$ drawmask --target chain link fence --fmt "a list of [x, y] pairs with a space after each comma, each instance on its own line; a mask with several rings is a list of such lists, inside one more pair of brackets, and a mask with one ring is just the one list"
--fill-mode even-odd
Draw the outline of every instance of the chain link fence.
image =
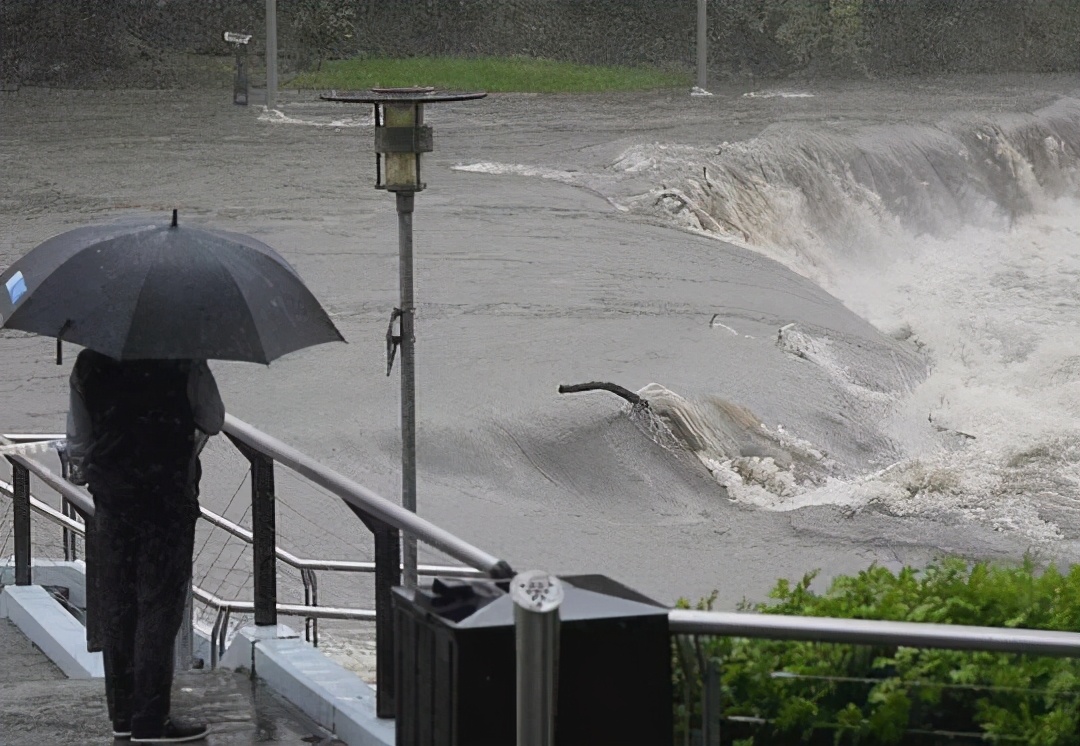
[[[708, 0], [709, 69], [712, 77], [777, 76], [795, 74], [870, 75], [1074, 70], [1080, 65], [1080, 0]], [[696, 0], [279, 0], [277, 4], [283, 82], [291, 71], [318, 67], [324, 60], [365, 55], [529, 56], [591, 64], [644, 65], [691, 71], [695, 65]], [[261, 60], [264, 50], [266, 0], [3, 0], [0, 4], [0, 81], [7, 90], [23, 85], [70, 87], [161, 87], [229, 85], [232, 66], [224, 31], [253, 34], [251, 54]]]

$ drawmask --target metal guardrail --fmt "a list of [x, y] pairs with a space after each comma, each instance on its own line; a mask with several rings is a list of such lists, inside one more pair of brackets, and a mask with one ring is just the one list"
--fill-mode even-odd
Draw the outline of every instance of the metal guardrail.
[[674, 610], [669, 613], [669, 629], [672, 635], [707, 635], [869, 645], [890, 645], [912, 647], [1041, 655], [1057, 657], [1080, 657], [1080, 633], [1030, 629], [1002, 628], [926, 623], [724, 612]]
[[[278, 614], [293, 616], [302, 616], [307, 620], [328, 619], [374, 621], [376, 615], [374, 610], [319, 606], [314, 571], [318, 570], [365, 573], [374, 573], [375, 562], [302, 559], [278, 547], [276, 553], [279, 559], [302, 572], [311, 572], [311, 586], [305, 585], [305, 603], [301, 605], [277, 603]], [[225, 600], [193, 583], [192, 590], [194, 598], [218, 611], [211, 638], [215, 646], [211, 661], [212, 667], [216, 667], [217, 654], [223, 654], [226, 647], [229, 616], [233, 613], [253, 613], [254, 602], [235, 599]], [[30, 500], [31, 510], [75, 535], [85, 536], [85, 524], [66, 515], [31, 495]], [[203, 519], [250, 544], [252, 540], [251, 532], [203, 507], [201, 511]], [[438, 565], [420, 565], [418, 569], [422, 575], [446, 577], [477, 577], [481, 574], [472, 568]], [[13, 485], [0, 479], [0, 494], [13, 495]], [[317, 646], [317, 636], [308, 640]]]
[[419, 540], [492, 577], [509, 578], [515, 574], [506, 562], [474, 546], [412, 512], [345, 477], [289, 446], [230, 415], [226, 415], [223, 432], [241, 447], [245, 446], [287, 467], [343, 499], [350, 508], [363, 513], [362, 520], [379, 521], [398, 530], [410, 533]]
[[[257, 626], [276, 625], [278, 612], [316, 618], [328, 618], [326, 608], [310, 605], [311, 595], [302, 607], [277, 604], [277, 560], [299, 564], [302, 574], [317, 569], [345, 569], [375, 574], [376, 676], [380, 684], [377, 691], [377, 716], [391, 719], [395, 713], [391, 589], [401, 581], [401, 533], [405, 531], [425, 543], [466, 564], [472, 570], [429, 565], [423, 569], [441, 574], [444, 569], [459, 575], [484, 575], [497, 578], [511, 578], [514, 573], [507, 563], [341, 475], [282, 442], [227, 414], [223, 432], [250, 463], [252, 491], [252, 528], [250, 532], [220, 518], [214, 523], [244, 539], [249, 532], [253, 550], [254, 602], [223, 601], [201, 590], [201, 598], [220, 602], [219, 615], [250, 606]], [[341, 498], [374, 536], [374, 563], [306, 562], [290, 554], [282, 558], [276, 543], [276, 524], [274, 470], [277, 462]], [[84, 516], [94, 515], [93, 501], [84, 492], [37, 461], [20, 454], [6, 454], [13, 471], [12, 483], [16, 584], [30, 584], [30, 474], [34, 474]], [[26, 442], [42, 437], [21, 435], [16, 438], [0, 438], [1, 443]], [[218, 638], [211, 647], [220, 650]], [[218, 630], [227, 629], [227, 620]], [[366, 613], [358, 618], [371, 619]]]
[[[1080, 633], [1046, 630], [872, 620], [675, 609], [669, 612], [669, 631], [677, 641], [682, 665], [695, 658], [689, 638], [713, 636], [893, 647], [928, 648], [1044, 656], [1080, 658]], [[700, 742], [706, 746], [720, 746], [720, 721], [767, 723], [763, 719], [740, 717], [722, 718], [722, 692], [719, 661], [698, 659], [696, 665], [701, 681]], [[979, 732], [909, 731], [950, 741], [959, 737], [983, 740], [986, 734]], [[797, 674], [774, 672], [775, 677], [805, 678]], [[687, 724], [686, 739], [692, 737]]]
[[[367, 561], [321, 560], [300, 558], [279, 547], [275, 547], [275, 555], [277, 559], [299, 571], [304, 588], [305, 604], [318, 608], [318, 585], [316, 571], [375, 573], [376, 563]], [[201, 516], [205, 521], [250, 544], [254, 541], [253, 533], [239, 525], [201, 506]], [[445, 565], [420, 565], [417, 570], [421, 575], [428, 576], [457, 577], [477, 577], [483, 575], [473, 568]], [[305, 639], [318, 646], [318, 618], [328, 618], [318, 614], [305, 616]], [[222, 636], [222, 648], [224, 645], [225, 633], [223, 629]], [[282, 614], [282, 605], [278, 603], [278, 611]]]

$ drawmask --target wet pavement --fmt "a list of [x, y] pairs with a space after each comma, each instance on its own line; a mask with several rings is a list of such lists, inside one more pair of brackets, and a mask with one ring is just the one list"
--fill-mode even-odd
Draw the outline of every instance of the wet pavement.
[[[6, 746], [82, 746], [128, 742], [112, 739], [102, 680], [69, 680], [8, 620], [0, 619], [0, 732], [0, 742]], [[204, 742], [213, 746], [244, 746], [268, 743], [343, 746], [343, 742], [335, 739], [294, 707], [260, 684], [253, 683], [243, 674], [224, 671], [193, 672], [176, 675], [173, 695], [174, 713], [211, 724], [211, 736]]]

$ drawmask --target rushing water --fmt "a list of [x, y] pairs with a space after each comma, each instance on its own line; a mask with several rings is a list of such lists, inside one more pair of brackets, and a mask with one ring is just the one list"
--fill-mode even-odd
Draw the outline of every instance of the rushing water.
[[[888, 463], [864, 470], [837, 469], [816, 443], [726, 408], [725, 402], [705, 397], [692, 402], [656, 384], [639, 392], [656, 401], [683, 446], [695, 452], [734, 499], [782, 511], [812, 504], [872, 505], [897, 515], [962, 513], [1040, 541], [1077, 535], [1080, 503], [1080, 282], [1080, 216], [1077, 183], [1080, 160], [1080, 101], [1066, 97], [1030, 113], [987, 115], [953, 113], [936, 124], [883, 124], [844, 130], [800, 123], [772, 126], [750, 140], [697, 145], [674, 142], [637, 143], [620, 152], [603, 170], [585, 174], [525, 164], [483, 162], [461, 165], [463, 170], [554, 179], [602, 190], [623, 211], [646, 214], [763, 253], [819, 284], [887, 334], [911, 347], [926, 368], [908, 360], [898, 376], [882, 376], [882, 367], [895, 372], [894, 363], [855, 355], [794, 322], [778, 330], [777, 345], [825, 370], [880, 422], [890, 443]], [[753, 432], [776, 445], [773, 454], [745, 455], [734, 432]], [[647, 192], [619, 193], [620, 174], [653, 182]], [[814, 93], [765, 91], [744, 94], [749, 97], [813, 97]], [[718, 313], [712, 325], [737, 336]]]

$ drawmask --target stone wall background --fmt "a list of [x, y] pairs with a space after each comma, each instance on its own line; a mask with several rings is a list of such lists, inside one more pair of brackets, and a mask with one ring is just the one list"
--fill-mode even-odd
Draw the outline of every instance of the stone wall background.
[[[710, 76], [871, 75], [1075, 70], [1080, 66], [1080, 0], [709, 0]], [[285, 69], [317, 65], [320, 59], [358, 55], [524, 55], [587, 63], [659, 66], [694, 71], [696, 0], [278, 0], [279, 43]], [[0, 82], [28, 85], [95, 87], [228, 84], [228, 47], [221, 38], [224, 30], [254, 34], [251, 53], [262, 55], [265, 0], [0, 0]]]

